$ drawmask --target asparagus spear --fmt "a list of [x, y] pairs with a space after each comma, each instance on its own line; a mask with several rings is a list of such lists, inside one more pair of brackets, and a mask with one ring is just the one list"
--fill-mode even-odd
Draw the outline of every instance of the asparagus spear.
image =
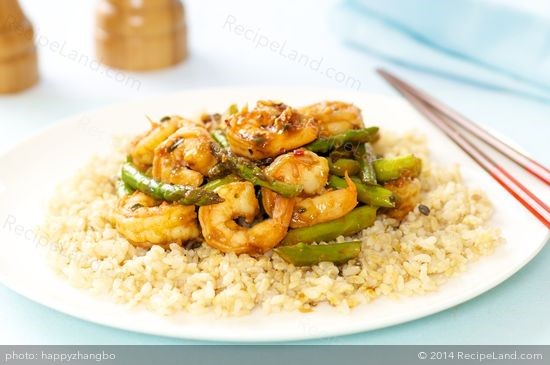
[[[353, 177], [351, 178], [355, 185], [357, 190], [357, 197], [360, 202], [375, 206], [391, 208], [395, 207], [395, 195], [389, 190], [377, 185], [367, 185], [362, 183], [360, 179]], [[345, 180], [334, 175], [331, 175], [328, 182], [329, 186], [338, 189], [346, 188], [347, 184]]]
[[363, 144], [359, 145], [355, 153], [355, 158], [359, 161], [361, 181], [367, 184], [375, 185], [377, 183], [374, 169], [373, 162], [376, 158], [371, 146], [368, 142]]
[[213, 180], [222, 178], [231, 174], [231, 171], [230, 167], [228, 163], [221, 162], [216, 164], [208, 170], [207, 175], [209, 179]]
[[223, 163], [227, 164], [228, 168], [235, 174], [244, 179], [251, 182], [257, 186], [265, 187], [286, 197], [293, 197], [301, 193], [303, 189], [302, 185], [291, 184], [272, 179], [265, 175], [261, 168], [252, 162], [244, 158], [233, 155], [225, 146], [229, 146], [229, 145], [225, 136], [222, 131], [215, 131], [211, 133], [213, 137], [219, 145], [213, 145], [212, 151]]
[[307, 243], [311, 242], [328, 241], [332, 240], [341, 235], [348, 236], [352, 235], [368, 227], [373, 224], [376, 218], [377, 207], [367, 206], [361, 206], [353, 210], [343, 217], [335, 220], [306, 227], [289, 230], [286, 236], [282, 241], [282, 245], [291, 245], [302, 242]]
[[301, 193], [303, 189], [302, 185], [291, 184], [272, 179], [265, 175], [261, 168], [249, 161], [245, 159], [229, 155], [227, 160], [232, 163], [231, 165], [235, 174], [257, 186], [265, 187], [286, 197], [293, 197]]
[[330, 172], [338, 176], [344, 176], [347, 170], [348, 175], [356, 175], [360, 171], [360, 167], [359, 162], [352, 159], [339, 159], [333, 162], [331, 158], [327, 158]]
[[376, 175], [378, 181], [383, 182], [400, 178], [403, 174], [408, 174], [409, 177], [416, 177], [420, 174], [422, 166], [422, 160], [412, 155], [401, 156], [393, 158], [387, 158], [379, 159], [373, 162], [373, 165]]
[[303, 147], [315, 153], [325, 153], [337, 148], [349, 142], [352, 143], [364, 143], [374, 141], [378, 138], [378, 127], [371, 127], [367, 128], [352, 130], [326, 138], [319, 138], [313, 142]]
[[275, 251], [283, 260], [296, 266], [312, 266], [324, 261], [332, 262], [337, 265], [345, 263], [359, 255], [361, 248], [361, 241], [352, 241], [325, 245], [308, 245], [301, 243], [291, 246], [285, 246], [274, 249]]
[[219, 203], [225, 201], [218, 194], [204, 189], [190, 186], [169, 184], [158, 181], [144, 174], [138, 170], [134, 164], [130, 162], [126, 162], [122, 167], [121, 175], [121, 179], [132, 188], [140, 191], [151, 196], [156, 199], [177, 202], [184, 205], [197, 205], [199, 206]]
[[128, 195], [134, 192], [134, 189], [131, 187], [126, 183], [119, 178], [116, 182], [116, 192], [118, 197], [120, 198], [124, 196]]
[[211, 133], [212, 138], [224, 149], [226, 149], [230, 146], [228, 141], [225, 135], [222, 130], [217, 129], [212, 132]]
[[336, 149], [331, 152], [330, 153], [329, 157], [334, 161], [335, 161], [342, 158], [350, 159], [354, 159], [353, 149], [349, 150], [345, 148], [339, 147], [341, 148]]
[[213, 180], [201, 187], [206, 190], [213, 191], [217, 188], [224, 185], [228, 184], [232, 182], [235, 182], [240, 180], [238, 176], [231, 174], [219, 179]]

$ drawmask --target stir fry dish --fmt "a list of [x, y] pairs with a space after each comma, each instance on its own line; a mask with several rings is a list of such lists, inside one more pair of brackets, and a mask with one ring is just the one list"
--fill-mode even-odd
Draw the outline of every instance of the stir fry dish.
[[[118, 185], [119, 200], [113, 218], [116, 229], [134, 245], [147, 249], [154, 245], [167, 246], [175, 242], [189, 248], [205, 244], [226, 253], [260, 255], [272, 250], [287, 262], [299, 266], [314, 265], [324, 261], [342, 264], [358, 256], [362, 242], [353, 240], [355, 235], [373, 224], [379, 213], [400, 220], [418, 205], [421, 190], [419, 176], [423, 162], [413, 154], [388, 158], [376, 154], [374, 147], [380, 136], [378, 126], [365, 126], [360, 109], [349, 103], [329, 101], [298, 108], [274, 101], [258, 101], [254, 108], [230, 106], [225, 113], [203, 115], [198, 121], [175, 116], [165, 117], [151, 124], [150, 130], [132, 142], [126, 162], [122, 165]], [[346, 237], [346, 242], [335, 242], [340, 235]]]

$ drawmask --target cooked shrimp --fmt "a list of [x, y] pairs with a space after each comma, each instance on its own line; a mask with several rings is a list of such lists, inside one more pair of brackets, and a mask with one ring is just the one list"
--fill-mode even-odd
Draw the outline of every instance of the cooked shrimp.
[[290, 225], [291, 228], [307, 227], [312, 225], [329, 221], [342, 217], [351, 211], [357, 204], [357, 193], [355, 185], [346, 173], [345, 178], [348, 186], [344, 189], [332, 190], [316, 196], [302, 199], [298, 199], [293, 211], [292, 219]]
[[201, 185], [203, 180], [203, 175], [207, 175], [209, 170], [217, 163], [217, 159], [213, 154], [211, 150], [211, 144], [213, 141], [205, 127], [201, 125], [189, 122], [175, 132], [155, 149], [154, 156], [152, 174], [154, 178], [167, 183], [197, 186]]
[[[303, 195], [310, 196], [322, 193], [325, 189], [328, 180], [329, 172], [328, 160], [314, 153], [303, 149], [300, 149], [278, 156], [264, 171], [266, 175], [274, 179], [288, 183], [301, 185], [303, 188]], [[265, 210], [271, 217], [271, 212], [274, 200], [277, 194], [269, 189], [262, 188], [262, 202]]]
[[139, 168], [143, 170], [152, 165], [154, 157], [154, 149], [160, 144], [180, 127], [183, 119], [180, 117], [170, 117], [166, 119], [165, 118], [159, 123], [151, 123], [151, 129], [143, 135], [137, 138], [132, 142], [133, 146], [130, 152], [133, 162]]
[[135, 192], [122, 198], [114, 212], [114, 220], [117, 230], [136, 246], [144, 248], [149, 248], [154, 245], [167, 245], [171, 243], [179, 243], [199, 237], [200, 233], [197, 223], [195, 210], [194, 206], [186, 206], [158, 201], [140, 192]]
[[411, 178], [407, 176], [404, 176], [398, 179], [390, 181], [384, 184], [384, 188], [392, 191], [397, 198], [396, 204], [395, 208], [389, 209], [386, 212], [387, 215], [395, 219], [402, 220], [411, 211], [416, 207], [420, 200], [420, 196], [421, 186], [420, 181], [416, 178]]
[[278, 195], [274, 200], [273, 217], [256, 224], [249, 228], [244, 227], [236, 223], [234, 219], [241, 218], [248, 224], [252, 224], [259, 211], [259, 205], [256, 198], [253, 184], [249, 182], [234, 182], [220, 187], [215, 190], [225, 201], [221, 203], [199, 207], [199, 219], [205, 241], [211, 246], [224, 252], [247, 253], [265, 252], [274, 247], [285, 237], [292, 214], [293, 200]]
[[231, 149], [237, 154], [255, 160], [276, 156], [304, 145], [316, 139], [319, 131], [318, 123], [311, 117], [305, 117], [287, 105], [270, 101], [259, 101], [254, 109], [250, 111], [245, 107], [239, 112], [230, 116], [228, 120], [227, 136]]
[[363, 128], [364, 126], [361, 110], [352, 104], [336, 101], [326, 101], [313, 104], [299, 109], [299, 112], [307, 116], [313, 117], [319, 122], [320, 130], [320, 136], [324, 137], [342, 133], [348, 130], [353, 129]]
[[[339, 218], [353, 209], [357, 204], [357, 194], [355, 186], [347, 176], [347, 188], [328, 192], [325, 188], [328, 179], [329, 169], [327, 160], [309, 151], [297, 150], [291, 153], [279, 156], [265, 169], [265, 173], [271, 177], [288, 183], [301, 184], [304, 188], [304, 196], [296, 198], [296, 203], [294, 207], [290, 227], [294, 228], [307, 226]], [[271, 216], [274, 197], [278, 195], [263, 187], [262, 192], [262, 201], [265, 211]]]
[[[300, 149], [277, 157], [264, 171], [266, 175], [274, 179], [288, 183], [301, 185], [303, 188], [303, 195], [309, 196], [319, 194], [323, 192], [328, 181], [329, 171], [328, 161], [314, 153], [303, 149]], [[278, 194], [268, 189], [262, 188], [262, 201], [265, 211], [271, 216], [272, 209], [274, 200]]]

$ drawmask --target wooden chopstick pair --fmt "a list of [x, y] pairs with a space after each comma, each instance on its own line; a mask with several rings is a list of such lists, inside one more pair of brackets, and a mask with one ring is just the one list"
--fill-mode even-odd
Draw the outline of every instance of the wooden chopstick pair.
[[454, 110], [432, 97], [384, 70], [378, 69], [378, 73], [410, 102], [414, 107], [440, 129], [492, 177], [523, 205], [548, 228], [550, 228], [550, 208], [507, 171], [478, 147], [471, 136], [463, 132], [465, 130], [518, 165], [544, 183], [547, 187], [550, 186], [550, 170], [546, 167], [508, 145]]

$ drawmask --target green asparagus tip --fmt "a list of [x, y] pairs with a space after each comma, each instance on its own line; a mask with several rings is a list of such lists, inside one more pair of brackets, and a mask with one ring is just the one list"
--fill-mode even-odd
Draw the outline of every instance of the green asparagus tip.
[[121, 176], [122, 181], [132, 188], [159, 200], [175, 202], [185, 205], [196, 205], [200, 206], [220, 203], [225, 200], [214, 192], [200, 188], [191, 186], [172, 184], [165, 183], [154, 179], [141, 172], [136, 166], [129, 162], [127, 162], [122, 165]]

